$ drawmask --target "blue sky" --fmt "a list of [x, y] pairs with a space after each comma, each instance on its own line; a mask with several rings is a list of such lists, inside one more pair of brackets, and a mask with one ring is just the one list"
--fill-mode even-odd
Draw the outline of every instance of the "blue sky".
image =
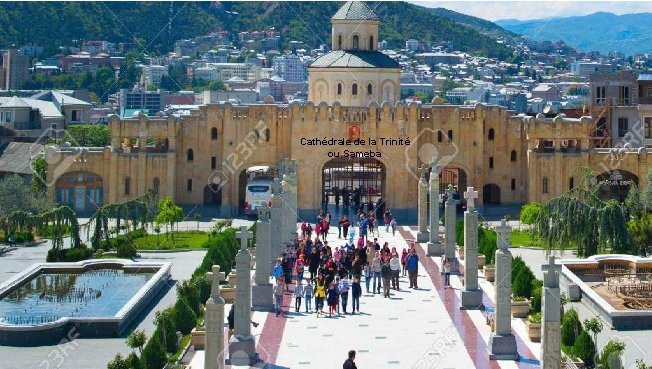
[[622, 14], [648, 12], [652, 12], [652, 1], [615, 1], [611, 2], [605, 1], [443, 1], [409, 1], [415, 4], [430, 7], [443, 7], [454, 11], [492, 21], [503, 19], [534, 19], [552, 17], [559, 17], [590, 14], [600, 11]]

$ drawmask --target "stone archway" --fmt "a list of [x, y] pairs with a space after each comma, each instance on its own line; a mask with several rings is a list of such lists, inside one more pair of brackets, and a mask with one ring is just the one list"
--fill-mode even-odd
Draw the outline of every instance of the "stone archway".
[[57, 179], [55, 186], [55, 195], [56, 203], [60, 205], [67, 205], [78, 213], [91, 212], [102, 206], [104, 197], [103, 188], [103, 178], [91, 172], [83, 171], [66, 173]]
[[596, 176], [596, 182], [599, 187], [599, 193], [601, 198], [605, 200], [614, 199], [618, 200], [619, 202], [623, 202], [627, 196], [632, 185], [639, 185], [639, 180], [637, 176], [629, 171], [621, 170], [613, 170], [613, 171], [601, 173], [600, 175]]
[[501, 194], [500, 187], [496, 184], [491, 183], [483, 185], [483, 204], [501, 204], [501, 198], [500, 200]]
[[[325, 207], [329, 204], [336, 204], [336, 202], [345, 206], [348, 204], [353, 207], [357, 203], [362, 203], [372, 201], [375, 203], [381, 198], [385, 199], [386, 181], [386, 167], [380, 160], [373, 158], [364, 158], [345, 156], [331, 159], [322, 165], [322, 175], [321, 208]], [[350, 201], [344, 199], [350, 197]]]

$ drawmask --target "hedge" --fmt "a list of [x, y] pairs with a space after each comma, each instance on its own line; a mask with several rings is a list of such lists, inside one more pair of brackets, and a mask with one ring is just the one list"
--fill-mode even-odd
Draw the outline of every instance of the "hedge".
[[85, 260], [91, 257], [93, 253], [91, 249], [86, 246], [82, 244], [82, 246], [74, 248], [62, 249], [55, 249], [53, 248], [48, 251], [46, 258], [46, 262], [75, 262]]

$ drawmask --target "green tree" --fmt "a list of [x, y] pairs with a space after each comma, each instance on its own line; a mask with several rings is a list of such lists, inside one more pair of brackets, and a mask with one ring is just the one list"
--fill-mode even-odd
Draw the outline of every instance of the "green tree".
[[134, 349], [138, 349], [140, 354], [142, 354], [142, 350], [144, 346], [147, 341], [147, 337], [145, 332], [146, 331], [143, 330], [139, 331], [133, 331], [128, 337], [126, 341], [127, 345], [131, 348]]
[[593, 335], [593, 341], [597, 343], [597, 336], [603, 329], [603, 324], [600, 318], [596, 316], [590, 319], [585, 319], [584, 322], [584, 328]]
[[154, 322], [156, 326], [156, 329], [153, 336], [162, 343], [168, 353], [174, 353], [178, 347], [178, 339], [176, 333], [177, 329], [175, 321], [176, 313], [173, 307], [169, 307], [161, 311], [156, 312]]
[[166, 234], [166, 236], [172, 233], [172, 239], [174, 239], [174, 223], [183, 220], [183, 211], [181, 207], [175, 204], [170, 196], [160, 199], [157, 207], [158, 211], [154, 219], [154, 222], [159, 225], [163, 224], [172, 228], [172, 232]]
[[125, 359], [124, 360], [119, 352], [114, 358], [114, 359], [110, 361], [107, 365], [107, 369], [131, 369]]
[[194, 312], [185, 298], [178, 297], [174, 307], [175, 315], [176, 328], [183, 334], [189, 334], [196, 324], [197, 316]]
[[645, 210], [642, 200], [641, 192], [636, 184], [632, 184], [629, 191], [624, 203], [627, 211], [630, 216], [635, 218], [639, 218], [643, 216]]
[[52, 209], [54, 205], [49, 199], [40, 192], [31, 191], [29, 186], [25, 184], [23, 179], [17, 175], [11, 175], [0, 179], [0, 220], [15, 211], [20, 210], [29, 213], [38, 214]]
[[167, 361], [167, 357], [166, 350], [161, 340], [158, 336], [153, 336], [148, 342], [145, 347], [142, 354], [141, 359], [146, 369], [162, 369], [166, 365]]
[[40, 155], [32, 161], [32, 168], [33, 174], [32, 178], [31, 187], [32, 191], [39, 193], [43, 193], [46, 189], [47, 171], [47, 164], [44, 155]]
[[643, 190], [641, 194], [641, 200], [645, 209], [648, 213], [652, 212], [652, 169], [651, 167], [648, 171], [645, 184], [646, 183], [648, 184]]
[[213, 91], [222, 91], [226, 89], [226, 88], [223, 82], [219, 80], [215, 80], [217, 81], [212, 81], [207, 85], [207, 89]]
[[110, 130], [109, 126], [101, 124], [93, 124], [91, 125], [77, 125], [69, 126], [63, 136], [62, 141], [69, 141], [76, 146], [89, 147], [105, 147], [110, 145]]
[[645, 363], [642, 359], [637, 359], [636, 362], [636, 369], [652, 369], [652, 365], [648, 366]]
[[622, 368], [621, 356], [626, 347], [625, 343], [621, 341], [616, 338], [611, 338], [604, 347], [600, 355], [599, 360], [599, 364], [605, 369], [611, 369]]
[[597, 350], [595, 344], [589, 335], [586, 331], [582, 330], [576, 341], [574, 342], [572, 351], [575, 356], [579, 358], [584, 362], [586, 367], [593, 367]]
[[541, 203], [535, 202], [531, 202], [524, 205], [521, 210], [519, 214], [519, 218], [520, 222], [526, 224], [530, 225], [535, 223], [538, 217], [542, 215], [545, 211], [545, 207]]
[[627, 225], [628, 230], [632, 237], [632, 241], [634, 245], [634, 254], [641, 256], [645, 256], [650, 245], [652, 245], [652, 214], [648, 214], [637, 219], [633, 219], [628, 222]]

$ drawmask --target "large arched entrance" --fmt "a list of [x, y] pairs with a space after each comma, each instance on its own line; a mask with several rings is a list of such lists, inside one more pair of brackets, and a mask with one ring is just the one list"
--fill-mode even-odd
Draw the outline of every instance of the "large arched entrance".
[[600, 197], [605, 200], [611, 199], [615, 199], [622, 203], [627, 196], [632, 185], [638, 185], [639, 181], [637, 176], [630, 172], [622, 170], [615, 170], [610, 172], [605, 172], [597, 176], [596, 178], [599, 189]]
[[239, 174], [238, 187], [238, 215], [256, 215], [256, 208], [262, 200], [262, 202], [269, 202], [271, 199], [271, 183], [275, 174], [275, 167], [269, 166], [253, 166], [244, 170]]
[[55, 196], [57, 205], [67, 205], [76, 211], [81, 213], [94, 211], [103, 205], [103, 178], [91, 172], [79, 171], [67, 173], [58, 178], [55, 185]]
[[483, 204], [500, 204], [501, 200], [500, 199], [500, 187], [495, 184], [487, 184], [483, 186]]
[[359, 205], [371, 201], [375, 203], [384, 195], [386, 184], [386, 170], [384, 164], [380, 161], [374, 158], [365, 158], [351, 157], [347, 156], [332, 159], [324, 164], [322, 174], [322, 208], [326, 208], [328, 204], [342, 205], [346, 207]]

